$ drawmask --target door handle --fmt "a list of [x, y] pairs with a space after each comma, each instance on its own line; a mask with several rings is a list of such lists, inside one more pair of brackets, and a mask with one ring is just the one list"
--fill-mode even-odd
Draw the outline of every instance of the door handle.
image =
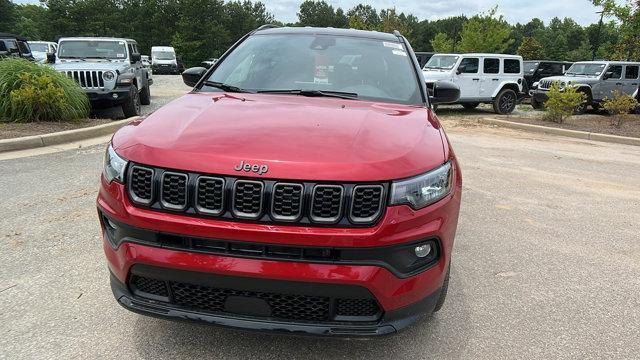
[[478, 81], [481, 79], [477, 78], [473, 78], [472, 81]]

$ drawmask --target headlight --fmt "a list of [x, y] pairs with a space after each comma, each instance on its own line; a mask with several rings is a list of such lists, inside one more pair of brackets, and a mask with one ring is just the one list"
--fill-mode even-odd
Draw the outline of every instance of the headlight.
[[105, 153], [104, 162], [104, 175], [108, 183], [111, 183], [114, 179], [121, 183], [124, 183], [124, 175], [127, 164], [127, 160], [119, 156], [113, 149], [110, 143]]
[[103, 74], [103, 79], [106, 81], [112, 81], [114, 80], [116, 75], [115, 74], [113, 71], [105, 71]]
[[427, 206], [443, 198], [450, 192], [453, 174], [451, 161], [427, 173], [409, 179], [393, 182], [391, 189], [391, 205], [406, 204], [417, 210]]

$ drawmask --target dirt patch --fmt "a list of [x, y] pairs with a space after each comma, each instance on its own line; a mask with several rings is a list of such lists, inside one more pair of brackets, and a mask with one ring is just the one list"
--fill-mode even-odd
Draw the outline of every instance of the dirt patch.
[[83, 128], [105, 124], [111, 123], [113, 120], [103, 119], [86, 119], [72, 122], [49, 122], [27, 123], [14, 123], [0, 122], [0, 139], [5, 139], [44, 134], [63, 131]]

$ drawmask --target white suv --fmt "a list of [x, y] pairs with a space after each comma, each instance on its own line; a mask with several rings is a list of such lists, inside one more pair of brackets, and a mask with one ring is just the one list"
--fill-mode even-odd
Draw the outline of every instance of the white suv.
[[522, 56], [498, 54], [473, 54], [436, 54], [427, 62], [422, 72], [429, 89], [433, 89], [434, 83], [438, 81], [448, 81], [456, 84], [460, 89], [460, 97], [458, 103], [469, 109], [473, 109], [481, 103], [491, 103], [495, 112], [499, 114], [509, 114], [514, 110], [517, 103], [523, 95], [523, 63]]

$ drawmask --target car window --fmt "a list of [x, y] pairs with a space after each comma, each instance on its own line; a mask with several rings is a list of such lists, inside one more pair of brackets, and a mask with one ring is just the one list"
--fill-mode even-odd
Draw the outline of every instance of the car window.
[[504, 73], [511, 74], [519, 74], [520, 72], [520, 61], [515, 59], [504, 59]]
[[460, 56], [450, 55], [435, 55], [431, 57], [424, 67], [424, 70], [433, 69], [442, 69], [449, 70], [453, 68], [457, 62]]
[[7, 51], [7, 48], [4, 41], [2, 40], [0, 40], [0, 51]]
[[538, 73], [542, 76], [548, 76], [562, 74], [563, 72], [563, 65], [559, 63], [542, 63], [539, 68]]
[[[401, 43], [368, 38], [329, 35], [287, 34], [257, 34], [246, 39], [225, 58], [208, 78], [209, 82], [220, 82], [253, 91], [274, 91], [311, 90], [356, 93], [358, 99], [408, 104], [422, 104], [423, 100], [419, 80], [409, 56]], [[201, 91], [219, 91], [216, 87], [204, 85]]]
[[488, 74], [495, 74], [499, 73], [500, 69], [499, 70], [500, 64], [500, 60], [495, 58], [485, 58], [483, 62], [484, 63], [483, 68], [483, 73]]
[[460, 63], [459, 67], [458, 65], [458, 70], [462, 73], [478, 73], [479, 67], [479, 59], [477, 58], [464, 58]]
[[5, 43], [9, 53], [17, 53], [18, 51], [18, 49], [17, 44], [15, 40], [5, 40]]
[[31, 51], [27, 43], [22, 41], [19, 41], [18, 44], [19, 49], [22, 54], [30, 54], [31, 52]]
[[625, 78], [625, 79], [629, 79], [633, 80], [634, 79], [638, 79], [639, 69], [639, 67], [637, 66], [632, 66], [630, 65], [626, 67]]
[[620, 79], [622, 75], [622, 66], [620, 65], [611, 65], [606, 71], [612, 73], [612, 76], [608, 78], [610, 79]]

